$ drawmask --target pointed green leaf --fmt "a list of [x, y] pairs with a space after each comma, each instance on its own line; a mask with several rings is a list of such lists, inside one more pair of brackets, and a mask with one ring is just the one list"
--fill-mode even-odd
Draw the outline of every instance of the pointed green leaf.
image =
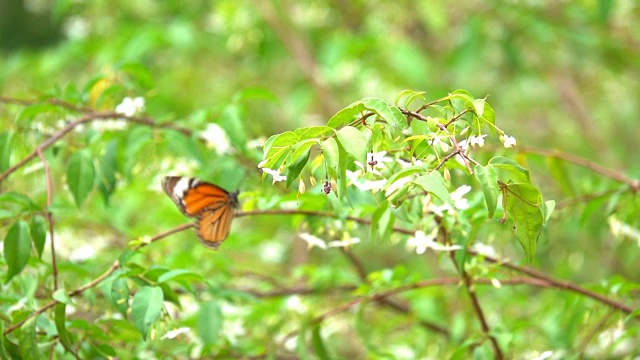
[[5, 282], [7, 282], [14, 276], [21, 272], [28, 262], [31, 248], [28, 226], [26, 222], [19, 220], [10, 227], [4, 241], [4, 255], [8, 268], [7, 274]]
[[39, 259], [41, 258], [44, 248], [46, 240], [47, 224], [44, 218], [40, 215], [36, 215], [32, 217], [30, 224], [30, 231], [31, 239], [37, 251]]
[[354, 159], [362, 163], [362, 164], [366, 164], [366, 157], [368, 146], [368, 140], [366, 136], [360, 131], [354, 127], [348, 126], [341, 128], [337, 133], [337, 137], [342, 146], [346, 152], [352, 155]]
[[[304, 168], [307, 163], [309, 159], [310, 152], [310, 148], [308, 147], [302, 153], [293, 156], [293, 161], [288, 167], [286, 183], [286, 187], [290, 187], [292, 183], [298, 179], [298, 177]], [[294, 154], [298, 152], [296, 151]]]
[[333, 133], [334, 129], [330, 127], [326, 126], [315, 126], [311, 127], [307, 127], [301, 128], [294, 130], [294, 132], [298, 137], [298, 141], [301, 141], [311, 139], [316, 139], [324, 137]]
[[326, 162], [329, 167], [333, 169], [337, 169], [339, 162], [340, 157], [339, 156], [339, 151], [337, 143], [335, 138], [331, 137], [321, 143], [321, 145]]
[[407, 167], [402, 169], [389, 177], [383, 189], [384, 190], [388, 189], [392, 184], [401, 179], [405, 177], [413, 175], [413, 174], [426, 171], [423, 167], [415, 166], [409, 166]]
[[110, 298], [112, 303], [117, 310], [124, 316], [126, 316], [128, 310], [129, 304], [129, 296], [130, 298], [129, 288], [127, 284], [126, 279], [122, 278], [118, 278], [113, 281], [109, 290], [110, 292]]
[[209, 301], [202, 304], [198, 313], [197, 322], [197, 330], [200, 337], [205, 344], [210, 345], [216, 345], [220, 339], [219, 334], [222, 328], [223, 322], [223, 317], [222, 312], [217, 302], [213, 301]]
[[163, 301], [163, 293], [161, 288], [156, 286], [144, 286], [134, 295], [131, 316], [136, 327], [142, 334], [144, 339], [147, 339], [148, 333], [150, 328], [159, 317], [162, 309]]
[[99, 171], [98, 189], [102, 193], [105, 203], [108, 203], [109, 198], [114, 191], [116, 186], [117, 158], [117, 154], [120, 143], [118, 140], [111, 140], [106, 146], [106, 151], [100, 160]]
[[9, 168], [10, 164], [10, 160], [12, 147], [11, 148], [12, 133], [6, 132], [0, 133], [0, 172], [3, 172]]
[[496, 156], [489, 161], [489, 164], [494, 166], [498, 174], [498, 176], [502, 181], [506, 183], [511, 182], [517, 183], [522, 182], [530, 183], [529, 175], [529, 171], [520, 165], [516, 162], [510, 159], [500, 156]]
[[165, 283], [171, 281], [188, 281], [192, 282], [195, 281], [202, 281], [205, 279], [198, 273], [194, 272], [190, 270], [182, 269], [178, 269], [174, 270], [171, 270], [159, 276], [157, 280], [158, 283]]
[[442, 201], [447, 204], [453, 204], [449, 193], [447, 189], [443, 178], [441, 174], [437, 171], [432, 171], [424, 175], [418, 177], [412, 182], [421, 187], [425, 191], [440, 199]]
[[67, 172], [67, 183], [76, 203], [79, 208], [93, 188], [95, 179], [95, 169], [93, 163], [93, 159], [90, 151], [86, 149], [78, 151], [71, 156], [69, 160]]
[[314, 350], [315, 355], [322, 360], [327, 360], [331, 359], [331, 358], [325, 345], [324, 344], [321, 333], [321, 329], [320, 324], [316, 324], [316, 325], [312, 327], [312, 346]]
[[69, 349], [72, 345], [70, 336], [66, 328], [66, 304], [62, 303], [55, 304], [54, 313], [54, 318], [56, 329], [58, 333], [58, 336], [62, 343]]
[[500, 193], [500, 188], [498, 182], [498, 175], [493, 165], [481, 166], [483, 165], [478, 165], [474, 168], [475, 176], [481, 185], [488, 211], [488, 217], [491, 218], [494, 216]]
[[538, 239], [543, 227], [544, 217], [540, 207], [542, 204], [542, 199], [538, 190], [528, 183], [507, 184], [507, 189], [502, 196], [506, 196], [507, 211], [513, 222], [513, 228], [515, 236], [522, 246], [525, 252], [528, 263], [532, 262], [535, 256]]
[[65, 304], [72, 305], [73, 303], [72, 299], [69, 296], [64, 289], [58, 289], [52, 294], [53, 299], [61, 303]]
[[35, 360], [44, 359], [38, 348], [38, 345], [36, 335], [36, 322], [35, 324], [36, 317], [30, 319], [21, 326], [18, 336], [21, 355], [23, 359], [30, 360]]

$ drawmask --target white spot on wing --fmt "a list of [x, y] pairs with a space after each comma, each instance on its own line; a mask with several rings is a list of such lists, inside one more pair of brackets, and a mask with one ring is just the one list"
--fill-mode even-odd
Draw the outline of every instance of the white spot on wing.
[[190, 179], [186, 177], [182, 177], [176, 182], [174, 187], [173, 190], [173, 197], [176, 199], [180, 199], [181, 202], [182, 200], [184, 195], [189, 188], [190, 186]]

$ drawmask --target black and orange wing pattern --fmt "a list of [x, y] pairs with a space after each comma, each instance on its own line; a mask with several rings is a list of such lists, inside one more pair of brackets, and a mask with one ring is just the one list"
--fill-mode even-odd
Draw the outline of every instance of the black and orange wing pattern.
[[174, 176], [166, 176], [163, 181], [162, 186], [164, 190], [175, 203], [184, 215], [196, 218], [195, 227], [200, 240], [205, 246], [216, 249], [225, 240], [229, 233], [234, 215], [234, 211], [238, 204], [237, 192], [230, 193], [219, 186], [193, 178]]

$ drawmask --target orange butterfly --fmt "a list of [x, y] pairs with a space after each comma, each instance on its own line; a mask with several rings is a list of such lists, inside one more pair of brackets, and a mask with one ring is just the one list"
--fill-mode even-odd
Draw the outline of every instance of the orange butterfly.
[[230, 193], [219, 186], [193, 178], [174, 176], [166, 176], [162, 182], [162, 187], [175, 203], [185, 216], [196, 218], [195, 228], [201, 241], [205, 246], [215, 249], [225, 240], [229, 233], [235, 209], [238, 205], [238, 191]]

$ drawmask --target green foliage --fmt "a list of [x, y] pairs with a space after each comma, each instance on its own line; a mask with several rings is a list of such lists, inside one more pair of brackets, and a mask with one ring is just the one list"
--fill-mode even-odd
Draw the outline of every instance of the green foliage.
[[[298, 358], [309, 359], [372, 358], [634, 358], [638, 332], [637, 280], [640, 155], [635, 151], [639, 88], [637, 80], [637, 14], [624, 2], [567, 2], [560, 6], [500, 2], [456, 4], [455, 12], [447, 2], [359, 2], [241, 3], [225, 0], [209, 4], [166, 1], [149, 4], [106, 2], [41, 4], [25, 14], [42, 17], [24, 24], [58, 24], [65, 37], [45, 49], [32, 42], [4, 44], [0, 65], [0, 275], [4, 282], [0, 300], [0, 358]], [[166, 175], [193, 176], [241, 193], [230, 235], [215, 252], [200, 246], [196, 234], [160, 187]]]

